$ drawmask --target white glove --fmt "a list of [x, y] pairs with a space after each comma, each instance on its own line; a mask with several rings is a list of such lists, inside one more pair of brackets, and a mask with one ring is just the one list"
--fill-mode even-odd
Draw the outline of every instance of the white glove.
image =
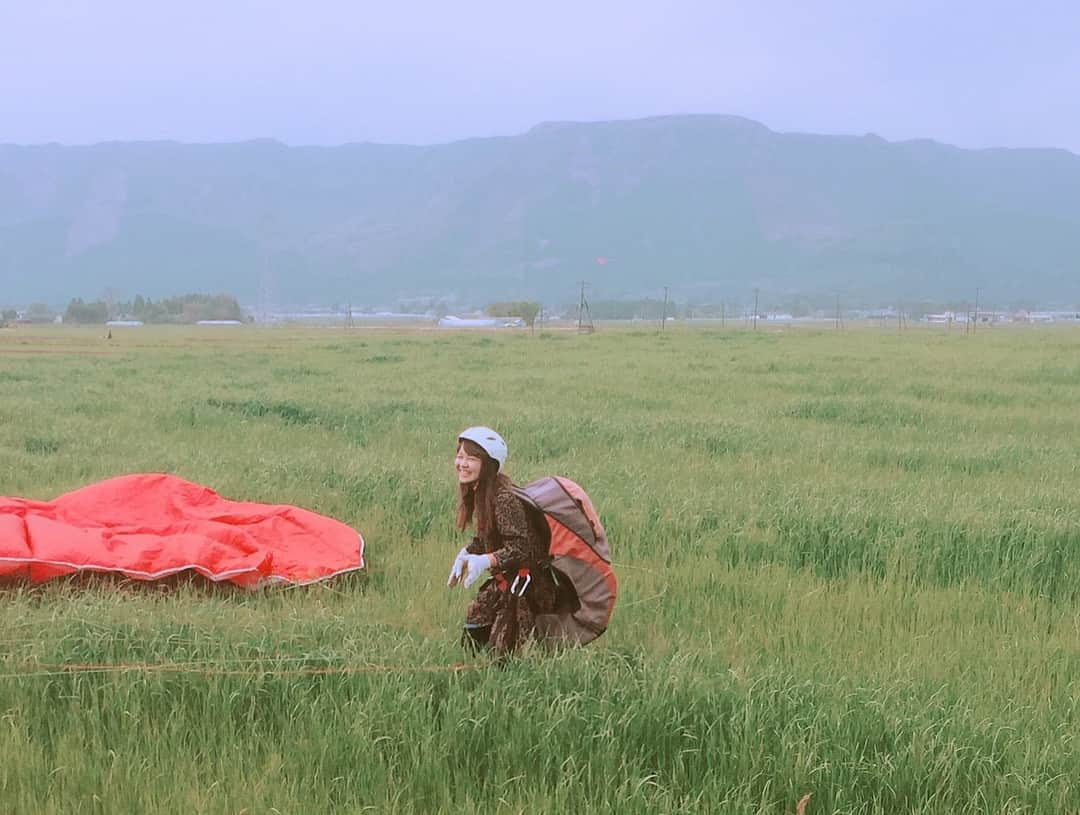
[[463, 576], [465, 565], [465, 560], [469, 555], [466, 548], [463, 547], [456, 557], [452, 566], [447, 583], [447, 587], [452, 587], [458, 584]]
[[467, 588], [480, 579], [482, 575], [490, 570], [492, 561], [491, 556], [487, 554], [479, 555], [471, 555], [467, 554], [464, 559], [465, 562], [464, 585]]

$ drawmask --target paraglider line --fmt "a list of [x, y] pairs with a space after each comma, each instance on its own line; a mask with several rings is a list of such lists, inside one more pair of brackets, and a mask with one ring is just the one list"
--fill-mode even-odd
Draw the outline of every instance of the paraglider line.
[[486, 668], [485, 663], [417, 666], [372, 665], [358, 666], [310, 666], [283, 670], [214, 668], [197, 663], [64, 663], [60, 664], [38, 664], [34, 667], [45, 669], [1, 674], [0, 679], [40, 677], [79, 674], [125, 673], [178, 673], [223, 676], [241, 676], [254, 677], [270, 675], [276, 678], [315, 675], [381, 674], [404, 673], [458, 673]]

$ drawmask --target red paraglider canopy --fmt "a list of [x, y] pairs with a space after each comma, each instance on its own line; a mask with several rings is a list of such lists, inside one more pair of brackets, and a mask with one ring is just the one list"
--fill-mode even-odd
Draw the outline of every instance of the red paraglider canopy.
[[67, 493], [48, 503], [0, 496], [0, 580], [20, 578], [36, 583], [83, 570], [118, 573], [134, 579], [155, 580], [190, 569], [214, 581], [228, 581], [246, 587], [282, 582], [300, 585], [363, 568], [363, 538], [345, 523], [293, 506], [230, 501], [204, 486], [165, 474], [135, 474], [107, 480]]

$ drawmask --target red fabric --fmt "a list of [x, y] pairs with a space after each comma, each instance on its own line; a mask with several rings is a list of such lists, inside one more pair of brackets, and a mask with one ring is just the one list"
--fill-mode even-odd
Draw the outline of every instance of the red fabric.
[[109, 479], [68, 493], [50, 502], [0, 497], [0, 579], [23, 578], [35, 583], [81, 570], [116, 572], [135, 579], [150, 580], [191, 569], [215, 581], [227, 580], [247, 587], [269, 582], [306, 583], [363, 567], [363, 537], [340, 521], [292, 506], [229, 501], [206, 487], [170, 475], [138, 474]]
[[608, 619], [613, 611], [617, 595], [617, 581], [611, 566], [598, 556], [594, 550], [568, 528], [548, 515], [548, 523], [551, 535], [550, 553], [554, 556], [567, 556], [583, 562], [603, 579], [607, 587], [608, 598]]

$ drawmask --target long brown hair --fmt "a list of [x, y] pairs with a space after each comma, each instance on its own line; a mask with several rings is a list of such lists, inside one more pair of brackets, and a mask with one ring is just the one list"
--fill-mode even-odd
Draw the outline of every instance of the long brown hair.
[[457, 529], [464, 531], [475, 518], [477, 534], [482, 538], [486, 538], [495, 528], [494, 510], [496, 493], [501, 488], [509, 488], [512, 484], [510, 478], [499, 470], [498, 464], [478, 445], [466, 438], [458, 441], [468, 454], [481, 459], [481, 471], [477, 481], [466, 484], [459, 484], [459, 502], [457, 520]]

